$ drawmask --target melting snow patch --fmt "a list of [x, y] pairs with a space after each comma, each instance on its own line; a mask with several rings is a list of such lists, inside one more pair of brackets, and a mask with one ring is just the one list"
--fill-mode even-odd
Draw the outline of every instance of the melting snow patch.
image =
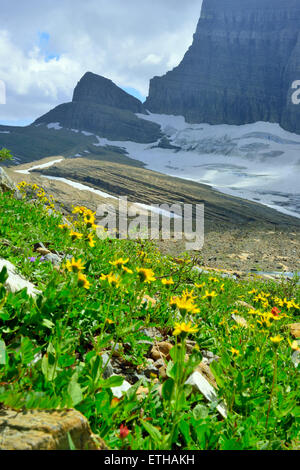
[[56, 123], [49, 123], [47, 126], [48, 129], [53, 129], [58, 130], [62, 129], [62, 125], [61, 127], [59, 122]]
[[16, 170], [14, 171], [23, 174], [29, 174], [30, 172], [31, 171], [37, 169], [42, 169], [47, 168], [52, 166], [56, 163], [62, 162], [63, 158], [60, 159], [54, 160], [43, 164], [34, 166], [26, 170]]

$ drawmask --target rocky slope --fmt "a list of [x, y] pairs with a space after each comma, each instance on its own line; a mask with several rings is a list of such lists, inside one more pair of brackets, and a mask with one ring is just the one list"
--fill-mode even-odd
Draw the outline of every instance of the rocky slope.
[[213, 124], [225, 123], [230, 124], [241, 124], [261, 121], [278, 122], [286, 129], [300, 134], [300, 105], [293, 104], [291, 98], [293, 92], [292, 83], [300, 77], [300, 4], [298, 0], [213, 0], [204, 0], [201, 15], [192, 45], [185, 55], [180, 65], [162, 77], [155, 77], [151, 80], [149, 94], [145, 104], [146, 108], [155, 113], [182, 115], [191, 123], [202, 122]]

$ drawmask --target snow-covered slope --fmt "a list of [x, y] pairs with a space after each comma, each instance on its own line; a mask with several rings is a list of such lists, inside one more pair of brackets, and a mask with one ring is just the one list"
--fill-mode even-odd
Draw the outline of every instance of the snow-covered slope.
[[166, 149], [158, 147], [158, 143], [145, 145], [132, 142], [113, 142], [97, 137], [99, 143], [94, 145], [115, 145], [126, 149], [131, 157], [142, 161], [151, 169], [170, 175], [188, 179], [210, 185], [222, 192], [262, 203], [277, 210], [300, 218], [300, 135], [290, 133], [284, 130], [277, 124], [261, 122], [239, 126], [226, 125], [188, 124], [182, 116], [150, 114], [137, 116], [160, 124], [163, 132], [169, 139], [170, 143], [180, 149]]
[[[159, 124], [165, 137], [163, 146], [161, 141], [150, 144], [143, 144], [130, 141], [111, 141], [90, 132], [80, 131], [85, 135], [94, 136], [97, 141], [92, 145], [99, 146], [112, 145], [123, 148], [128, 152], [128, 156], [143, 162], [151, 169], [159, 172], [210, 185], [221, 192], [261, 203], [287, 214], [300, 218], [300, 135], [294, 134], [284, 130], [276, 123], [259, 122], [238, 126], [230, 125], [188, 124], [182, 116], [150, 114], [135, 114], [139, 118]], [[54, 123], [50, 126], [56, 130], [62, 129], [59, 123]], [[168, 138], [170, 148], [162, 148], [166, 143]], [[75, 129], [69, 129], [77, 133], [81, 132]]]

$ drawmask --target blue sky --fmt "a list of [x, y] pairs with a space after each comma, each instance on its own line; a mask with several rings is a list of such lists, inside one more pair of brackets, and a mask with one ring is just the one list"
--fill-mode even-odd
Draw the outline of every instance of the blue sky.
[[0, 124], [15, 125], [26, 125], [55, 106], [71, 100], [74, 87], [85, 72], [90, 71], [109, 78], [126, 91], [143, 101], [148, 94], [149, 80], [156, 75], [162, 75], [177, 65], [192, 42], [193, 37], [201, 11], [202, 0], [189, 0], [186, 4], [180, 0], [111, 0], [51, 0], [28, 0], [24, 2], [17, 0], [12, 0], [1, 6], [0, 25], [0, 79], [6, 83], [6, 105], [0, 105]]

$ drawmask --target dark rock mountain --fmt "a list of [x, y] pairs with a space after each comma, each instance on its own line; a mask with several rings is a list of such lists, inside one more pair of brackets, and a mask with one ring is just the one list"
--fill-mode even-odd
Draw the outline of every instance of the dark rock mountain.
[[144, 105], [151, 112], [168, 114], [183, 115], [189, 123], [204, 122], [214, 124], [241, 124], [262, 121], [276, 122], [289, 131], [300, 133], [300, 106], [292, 103], [291, 96], [294, 91], [291, 87], [293, 82], [300, 79], [300, 0], [203, 0], [202, 12], [192, 44], [179, 66], [161, 77], [154, 77], [150, 83], [149, 95]]
[[46, 124], [58, 122], [62, 127], [70, 129], [75, 129], [92, 132], [102, 137], [112, 140], [130, 140], [142, 143], [149, 143], [154, 142], [161, 137], [160, 128], [157, 124], [140, 119], [132, 112], [108, 106], [86, 102], [70, 102], [58, 106], [40, 118], [36, 120], [34, 124]]
[[146, 113], [143, 104], [138, 99], [127, 93], [116, 85], [110, 80], [104, 77], [88, 72], [87, 72], [78, 83], [74, 90], [72, 102], [89, 102], [95, 104], [99, 104], [114, 107], [120, 109], [129, 110], [135, 113]]
[[145, 113], [145, 110], [141, 102], [118, 87], [110, 80], [89, 72], [84, 75], [75, 88], [72, 102], [61, 104], [41, 117], [36, 120], [33, 125], [41, 124], [58, 123], [65, 128], [92, 132], [111, 140], [130, 140], [143, 143], [149, 143], [157, 141], [161, 136], [160, 126], [154, 123], [138, 118], [134, 113]]

